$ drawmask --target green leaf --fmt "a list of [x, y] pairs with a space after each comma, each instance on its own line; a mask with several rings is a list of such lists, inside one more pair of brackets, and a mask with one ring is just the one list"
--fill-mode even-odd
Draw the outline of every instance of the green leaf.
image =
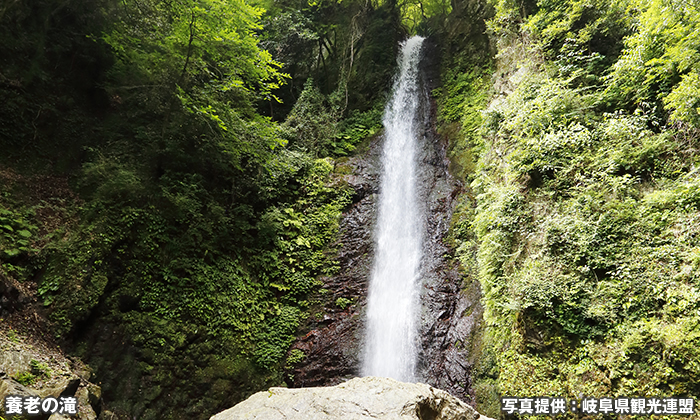
[[19, 249], [13, 248], [11, 249], [5, 250], [4, 253], [9, 257], [14, 257], [20, 254], [21, 251]]

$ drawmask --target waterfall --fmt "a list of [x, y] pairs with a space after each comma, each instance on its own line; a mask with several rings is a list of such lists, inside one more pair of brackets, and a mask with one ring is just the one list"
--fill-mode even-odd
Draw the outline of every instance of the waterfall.
[[419, 127], [418, 114], [421, 96], [418, 78], [418, 67], [421, 55], [422, 37], [414, 36], [403, 43], [398, 60], [399, 74], [394, 83], [393, 95], [386, 107], [383, 120], [385, 135], [381, 159], [382, 169], [376, 233], [376, 252], [368, 291], [366, 341], [363, 359], [363, 376], [383, 376], [409, 382], [414, 381], [417, 358], [417, 335], [419, 311], [419, 268], [421, 259], [422, 221], [420, 208], [417, 198], [416, 166], [417, 142]]

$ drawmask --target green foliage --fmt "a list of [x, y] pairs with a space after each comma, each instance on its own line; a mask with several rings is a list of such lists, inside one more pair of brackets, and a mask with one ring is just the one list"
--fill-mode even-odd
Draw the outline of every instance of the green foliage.
[[341, 112], [337, 97], [326, 98], [314, 84], [313, 79], [309, 78], [304, 85], [304, 89], [287, 119], [284, 125], [289, 128], [285, 134], [289, 142], [289, 146], [305, 151], [315, 151], [322, 156], [326, 155], [330, 152], [333, 145], [332, 140], [336, 137], [338, 120]]
[[[383, 95], [390, 85], [400, 30], [398, 9], [393, 4], [379, 5], [359, 1], [323, 2], [316, 5], [276, 3], [263, 22], [263, 10], [241, 0], [127, 1], [121, 3], [49, 0], [37, 6], [16, 2], [0, 9], [3, 64], [0, 70], [0, 145], [5, 165], [27, 164], [21, 170], [65, 172], [80, 199], [62, 207], [39, 203], [54, 185], [40, 185], [36, 196], [27, 193], [0, 215], [0, 254], [4, 271], [24, 270], [23, 278], [33, 281], [57, 336], [70, 343], [95, 370], [112, 407], [123, 416], [147, 419], [205, 418], [261, 389], [281, 383], [284, 363], [298, 363], [304, 356], [287, 352], [311, 306], [309, 297], [320, 285], [318, 277], [338, 272], [334, 248], [340, 215], [350, 202], [351, 190], [334, 176], [335, 162], [327, 156], [346, 156], [380, 130]], [[274, 108], [279, 95], [295, 110], [284, 125], [260, 114]], [[43, 376], [49, 371], [37, 363], [30, 375]], [[292, 77], [284, 95], [278, 93], [289, 72]], [[309, 81], [302, 93], [299, 89], [310, 75], [318, 84]], [[50, 219], [53, 212], [61, 211], [64, 219]]]
[[[699, 15], [694, 6], [682, 7], [672, 2], [583, 2], [570, 0], [537, 3], [537, 10], [500, 1], [492, 27], [500, 37], [501, 54], [497, 73], [509, 81], [495, 83], [496, 92], [477, 124], [468, 125], [473, 113], [457, 99], [479, 85], [467, 70], [453, 72], [440, 94], [446, 127], [459, 121], [472, 133], [451, 134], [457, 143], [468, 137], [471, 149], [457, 149], [461, 159], [478, 152], [471, 185], [475, 198], [463, 198], [455, 212], [450, 237], [466, 274], [474, 274], [481, 283], [486, 327], [474, 378], [479, 406], [492, 407], [497, 395], [666, 395], [697, 395], [700, 391], [692, 379], [700, 374], [696, 363], [698, 290], [698, 185], [696, 138], [698, 85], [694, 43], [697, 37], [690, 36]], [[522, 32], [522, 57], [511, 57], [515, 34]]]
[[[586, 389], [590, 394], [628, 392], [607, 387], [601, 388], [567, 375], [568, 369], [597, 377], [605, 373], [586, 364], [588, 359], [576, 359], [569, 353], [573, 348], [590, 350], [599, 344], [617, 349], [621, 344], [614, 331], [656, 318], [651, 313], [667, 320], [672, 308], [662, 296], [666, 287], [683, 290], [686, 284], [682, 274], [693, 262], [687, 257], [696, 244], [674, 239], [669, 230], [697, 208], [692, 204], [681, 204], [681, 196], [675, 196], [674, 211], [660, 214], [648, 206], [649, 195], [642, 186], [646, 180], [663, 178], [669, 181], [656, 187], [655, 197], [662, 191], [669, 193], [694, 181], [678, 179], [679, 174], [690, 173], [692, 165], [683, 158], [685, 152], [673, 135], [652, 133], [642, 117], [619, 114], [598, 116], [585, 111], [587, 98], [552, 79], [525, 80], [499, 108], [491, 109], [486, 123], [489, 145], [501, 151], [481, 158], [481, 174], [472, 185], [480, 192], [474, 226], [479, 242], [479, 277], [484, 290], [485, 320], [502, 332], [493, 345], [501, 349], [499, 385], [501, 393], [560, 393], [567, 389]], [[533, 367], [537, 373], [531, 382], [517, 384], [510, 379]], [[524, 183], [529, 189], [529, 199], [524, 201], [513, 181]], [[565, 375], [561, 380], [548, 379], [554, 365]], [[652, 385], [641, 381], [638, 388]], [[547, 348], [546, 356], [535, 356]], [[541, 338], [531, 341], [531, 334]]]
[[254, 263], [261, 263], [265, 277], [271, 287], [279, 292], [285, 292], [293, 301], [308, 294], [316, 285], [314, 277], [322, 273], [327, 273], [334, 268], [325, 252], [325, 248], [334, 238], [337, 231], [340, 213], [350, 201], [349, 189], [343, 187], [339, 188], [327, 184], [328, 177], [333, 168], [327, 159], [317, 159], [307, 169], [307, 175], [299, 187], [305, 193], [298, 201], [290, 206], [276, 207], [271, 209], [262, 217], [267, 229], [276, 228], [278, 232], [274, 241], [276, 251], [269, 256], [254, 259]]
[[53, 372], [47, 365], [36, 360], [30, 360], [31, 373], [39, 378], [49, 379], [53, 376]]
[[313, 23], [309, 17], [298, 10], [292, 10], [265, 17], [263, 26], [261, 47], [270, 52], [279, 62], [284, 63], [285, 69], [289, 69], [293, 77], [297, 73], [310, 74], [314, 65], [315, 58], [314, 51], [320, 36], [313, 29]]
[[590, 60], [596, 58], [609, 64], [620, 52], [622, 39], [628, 34], [631, 23], [628, 1], [612, 0], [547, 0], [537, 2], [537, 12], [528, 18], [524, 29], [531, 31], [542, 45], [545, 54], [551, 58], [566, 59], [569, 65], [576, 65], [581, 68], [595, 66], [595, 61]]
[[292, 349], [289, 354], [287, 358], [287, 366], [291, 367], [303, 361], [306, 357], [305, 353], [301, 350], [297, 349]]
[[698, 41], [696, 34], [700, 23], [700, 15], [695, 4], [690, 4], [652, 0], [633, 3], [641, 12], [638, 17], [637, 31], [625, 40], [625, 49], [619, 61], [613, 66], [608, 89], [608, 99], [625, 105], [630, 103], [635, 106], [643, 106], [647, 103], [660, 105], [661, 100], [671, 112], [671, 119], [697, 125], [694, 84], [700, 57], [697, 53]]
[[259, 1], [268, 9], [263, 20], [264, 27], [260, 33], [262, 44], [290, 75], [289, 83], [277, 92], [284, 104], [269, 103], [269, 109], [260, 110], [281, 121], [288, 114], [301, 95], [309, 78], [314, 80], [316, 86], [323, 95], [334, 95], [331, 101], [334, 106], [340, 105], [343, 116], [354, 109], [367, 110], [378, 101], [383, 101], [386, 91], [390, 89], [398, 43], [403, 37], [406, 30], [400, 26], [402, 17], [398, 5], [390, 2], [372, 2], [353, 0], [339, 2], [335, 1], [299, 2], [293, 0], [269, 1]]
[[366, 111], [353, 110], [347, 118], [341, 119], [342, 114], [339, 91], [326, 98], [315, 85], [313, 79], [309, 78], [306, 82], [303, 92], [294, 106], [285, 123], [284, 137], [288, 140], [290, 148], [306, 151], [315, 151], [317, 156], [345, 156], [354, 151], [356, 146], [368, 138], [376, 134], [381, 128], [381, 120], [382, 110], [378, 105]]
[[[507, 284], [499, 280], [508, 273], [507, 269], [512, 266], [514, 257], [518, 255], [513, 249], [515, 235], [521, 229], [525, 228], [522, 209], [523, 198], [513, 184], [502, 186], [491, 186], [477, 197], [479, 204], [473, 223], [473, 229], [479, 242], [479, 248], [477, 257], [479, 278], [482, 285], [485, 305], [484, 320], [489, 324], [503, 325], [512, 313], [513, 302], [509, 296], [505, 293]], [[507, 335], [502, 338], [507, 341]], [[505, 297], [505, 302], [500, 300]]]
[[[448, 154], [451, 162], [450, 169], [453, 175], [462, 180], [470, 178], [473, 173], [476, 159], [473, 152], [481, 146], [478, 130], [482, 123], [482, 111], [486, 107], [491, 89], [490, 82], [493, 71], [492, 57], [483, 54], [483, 50], [488, 44], [488, 38], [481, 32], [486, 29], [472, 23], [482, 20], [489, 13], [488, 9], [476, 15], [468, 8], [461, 6], [446, 22], [450, 36], [445, 39], [445, 48], [442, 66], [441, 85], [431, 93], [437, 99], [438, 115], [438, 131], [440, 135], [450, 139]], [[466, 44], [462, 37], [470, 38]]]
[[398, 2], [401, 12], [402, 20], [402, 24], [412, 33], [426, 29], [426, 23], [432, 19], [437, 20], [445, 19], [449, 15], [452, 10], [452, 3], [444, 0], [406, 0]]
[[[199, 419], [234, 403], [263, 388], [279, 384], [285, 355], [308, 306], [305, 297], [318, 287], [317, 276], [337, 269], [328, 246], [334, 239], [340, 213], [349, 201], [349, 192], [343, 185], [331, 184], [332, 161], [310, 157], [329, 153], [314, 147], [305, 153], [285, 149], [278, 125], [254, 112], [254, 100], [273, 98], [272, 90], [283, 77], [268, 53], [257, 48], [256, 22], [261, 11], [239, 2], [196, 2], [172, 4], [157, 2], [124, 3], [124, 9], [110, 10], [112, 25], [103, 37], [114, 53], [115, 63], [102, 82], [110, 97], [110, 113], [88, 129], [78, 124], [86, 133], [99, 133], [100, 145], [86, 143], [80, 159], [86, 163], [74, 175], [84, 201], [72, 214], [77, 226], [66, 226], [54, 237], [41, 238], [42, 248], [34, 258], [30, 249], [11, 261], [24, 266], [29, 255], [38, 266], [38, 293], [61, 339], [82, 338], [100, 348], [109, 341], [108, 349], [82, 352], [114, 397], [113, 405], [142, 418], [173, 418], [175, 412]], [[3, 215], [3, 246], [38, 241], [31, 217], [15, 211]], [[109, 330], [121, 335], [118, 343], [100, 333]], [[150, 391], [144, 395], [129, 387], [136, 383]], [[128, 361], [114, 359], [114, 355], [128, 354]]]
[[37, 380], [36, 376], [30, 372], [19, 372], [12, 378], [14, 379], [22, 385], [26, 386], [30, 386], [34, 384]]
[[[483, 74], [480, 68], [472, 69], [468, 72], [449, 71], [444, 76], [443, 88], [439, 88], [432, 93], [440, 99], [440, 116], [441, 122], [446, 123], [454, 122], [466, 117], [467, 115], [478, 114], [478, 110], [485, 105], [486, 96], [483, 90], [486, 83], [488, 74]], [[469, 129], [477, 128], [480, 124], [480, 121], [470, 124]]]
[[378, 133], [382, 128], [382, 121], [383, 109], [378, 102], [373, 108], [366, 111], [352, 110], [349, 115], [338, 123], [338, 132], [330, 145], [334, 155], [343, 156], [352, 153], [358, 145], [364, 142]]
[[263, 323], [258, 338], [259, 340], [253, 355], [257, 364], [266, 368], [270, 368], [281, 361], [295, 337], [294, 335], [299, 322], [299, 309], [287, 306], [283, 306], [278, 309], [276, 316]]
[[85, 320], [97, 304], [108, 283], [108, 279], [105, 273], [106, 263], [110, 249], [109, 238], [103, 233], [96, 232], [94, 227], [81, 234], [71, 235], [68, 240], [50, 244], [42, 250], [47, 262], [46, 271], [42, 278], [37, 290], [39, 296], [45, 305], [50, 307], [50, 319], [56, 322], [56, 335], [65, 335], [71, 331], [75, 323]]
[[32, 246], [32, 241], [38, 228], [30, 222], [28, 218], [31, 214], [26, 215], [6, 209], [0, 208], [0, 255], [2, 255], [2, 260], [7, 260], [31, 253], [37, 251]]
[[663, 100], [665, 106], [672, 111], [670, 115], [670, 120], [686, 123], [694, 127], [700, 127], [700, 75], [694, 70], [693, 72], [683, 75], [681, 81]]
[[49, 379], [52, 377], [53, 373], [51, 369], [47, 367], [47, 365], [36, 360], [30, 360], [30, 366], [31, 370], [27, 371], [19, 372], [13, 376], [16, 381], [25, 386], [30, 386], [34, 384], [41, 379]]
[[340, 297], [335, 300], [335, 305], [341, 309], [344, 310], [350, 305], [352, 304], [352, 301], [349, 299], [341, 297]]
[[175, 84], [183, 89], [183, 94], [195, 85], [206, 86], [207, 93], [234, 91], [233, 95], [241, 95], [242, 91], [256, 91], [271, 99], [271, 91], [279, 86], [284, 75], [277, 71], [279, 64], [274, 62], [267, 51], [259, 49], [253, 31], [260, 28], [258, 22], [263, 10], [253, 7], [241, 0], [197, 0], [175, 3], [154, 0], [145, 2], [124, 2], [124, 11], [111, 32], [103, 37], [120, 59], [114, 72], [127, 72], [131, 83]]
[[486, 24], [489, 32], [496, 36], [496, 41], [501, 42], [521, 32], [521, 25], [525, 23], [529, 17], [538, 11], [541, 3], [545, 7], [552, 6], [557, 7], [557, 2], [543, 2], [532, 0], [488, 0], [488, 4], [492, 7], [494, 11], [493, 15], [487, 17]]
[[15, 343], [19, 343], [20, 341], [20, 339], [18, 335], [15, 330], [11, 329], [9, 329], [7, 333], [7, 337], [11, 342]]
[[[242, 197], [232, 203], [229, 189], [221, 193], [221, 184], [209, 184], [204, 174], [165, 174], [157, 184], [134, 169], [103, 158], [85, 166], [85, 187], [93, 191], [92, 202], [84, 207], [84, 224], [68, 238], [45, 249], [48, 265], [38, 289], [61, 335], [67, 336], [98, 310], [107, 322], [119, 324], [130, 343], [143, 351], [143, 371], [123, 373], [122, 377], [146, 381], [148, 389], [176, 390], [194, 398], [213, 386], [240, 387], [243, 380], [248, 386], [265, 387], [282, 380], [277, 376], [307, 305], [306, 297], [318, 287], [317, 276], [336, 270], [327, 246], [335, 239], [340, 214], [350, 201], [350, 189], [331, 183], [332, 161], [281, 148], [271, 152], [271, 158], [260, 171], [248, 180], [259, 192], [254, 199]], [[183, 363], [180, 371], [198, 378], [192, 387], [183, 386], [178, 376], [167, 372], [185, 354], [188, 360], [207, 360], [203, 365]], [[245, 396], [245, 387], [237, 393], [212, 393], [206, 401], [237, 401]], [[149, 412], [162, 410], [162, 390], [146, 402]], [[224, 362], [233, 364], [220, 373], [212, 373], [212, 366]], [[141, 401], [140, 396], [126, 392], [119, 401]], [[99, 369], [106, 361], [94, 360]], [[172, 325], [183, 325], [184, 330], [173, 329]], [[208, 342], [222, 343], [214, 349]], [[122, 382], [115, 377], [113, 387]]]

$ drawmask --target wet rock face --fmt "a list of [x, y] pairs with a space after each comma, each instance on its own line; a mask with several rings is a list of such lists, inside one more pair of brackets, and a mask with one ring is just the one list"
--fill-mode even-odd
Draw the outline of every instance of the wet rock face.
[[[447, 140], [436, 133], [436, 107], [434, 101], [428, 97], [425, 102], [424, 141], [420, 156], [420, 195], [424, 197], [425, 233], [422, 267], [423, 286], [421, 296], [422, 307], [421, 322], [420, 362], [417, 376], [429, 384], [440, 388], [469, 403], [474, 403], [471, 375], [473, 357], [470, 352], [472, 338], [482, 314], [478, 282], [467, 282], [459, 272], [457, 264], [448, 259], [451, 251], [444, 241], [448, 233], [456, 199], [465, 187], [450, 175], [447, 154]], [[436, 87], [439, 80], [437, 46], [427, 40], [422, 72], [424, 85], [427, 93]]]
[[[380, 138], [376, 137], [372, 142], [367, 152], [362, 155], [353, 157], [343, 164], [352, 172], [343, 178], [355, 191], [352, 204], [346, 211], [341, 222], [338, 257], [341, 269], [338, 275], [324, 279], [324, 287], [327, 291], [328, 304], [323, 318], [312, 320], [311, 331], [296, 342], [291, 348], [303, 351], [306, 356], [302, 362], [289, 372], [290, 378], [289, 385], [294, 387], [334, 385], [359, 374], [360, 365], [361, 347], [363, 337], [363, 309], [366, 301], [368, 281], [372, 264], [374, 244], [372, 234], [375, 217], [375, 207], [379, 184], [379, 157], [381, 150]], [[344, 309], [334, 304], [340, 298], [351, 300], [351, 304]]]
[[443, 391], [424, 384], [403, 383], [387, 378], [367, 377], [353, 379], [338, 386], [300, 389], [274, 388], [260, 392], [231, 408], [212, 417], [211, 420], [294, 420], [326, 420], [346, 418], [350, 419], [423, 420], [491, 420], [480, 415], [472, 408], [463, 402]]
[[[428, 94], [439, 82], [437, 46], [426, 39], [422, 69], [424, 91], [423, 110], [423, 138], [418, 156], [419, 162], [418, 185], [425, 225], [424, 252], [421, 268], [423, 283], [420, 299], [422, 303], [419, 363], [417, 377], [422, 381], [445, 390], [451, 394], [468, 402], [473, 402], [470, 374], [471, 366], [469, 350], [472, 336], [481, 318], [480, 296], [477, 281], [465, 285], [456, 265], [446, 258], [451, 252], [444, 239], [448, 231], [456, 198], [465, 188], [448, 173], [449, 161], [446, 156], [447, 144], [435, 131], [435, 104]], [[344, 178], [355, 190], [355, 202], [346, 212], [341, 223], [339, 252], [340, 274], [323, 280], [332, 303], [338, 298], [353, 299], [353, 304], [344, 309], [330, 304], [325, 315], [311, 323], [310, 332], [296, 341], [291, 348], [304, 351], [305, 359], [288, 372], [290, 376], [289, 385], [294, 387], [335, 385], [360, 373], [364, 328], [364, 309], [372, 264], [374, 246], [373, 229], [376, 219], [376, 204], [379, 192], [380, 156], [383, 137], [377, 136], [366, 153], [352, 158], [346, 163], [352, 173]]]

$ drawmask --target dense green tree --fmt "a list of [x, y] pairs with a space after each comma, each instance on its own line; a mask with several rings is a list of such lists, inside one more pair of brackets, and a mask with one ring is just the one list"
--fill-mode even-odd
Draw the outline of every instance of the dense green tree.
[[[78, 0], [3, 4], [1, 33], [6, 41], [0, 48], [1, 142], [3, 164], [15, 165], [12, 158], [21, 158], [28, 171], [44, 162], [67, 172], [81, 201], [36, 204], [18, 187], [0, 196], [2, 236], [11, 246], [0, 246], [2, 269], [22, 281], [37, 281], [37, 290], [58, 336], [95, 368], [110, 407], [124, 415], [146, 418], [206, 418], [265, 386], [281, 384], [285, 355], [299, 325], [309, 314], [320, 275], [338, 269], [329, 257], [341, 210], [348, 204], [347, 188], [333, 179], [332, 147], [341, 115], [336, 106], [329, 121], [332, 131], [317, 130], [313, 137], [290, 132], [259, 112], [273, 103], [291, 68], [298, 83], [314, 72], [326, 75], [328, 92], [345, 92], [338, 72], [346, 50], [344, 39], [334, 51], [328, 29], [320, 60], [315, 23], [302, 11], [281, 12], [299, 25], [294, 29], [268, 20], [269, 37], [260, 21], [264, 10], [242, 1], [164, 1], [84, 2]], [[73, 222], [54, 238], [35, 217], [49, 207]], [[359, 123], [343, 126], [356, 143], [371, 133], [368, 123], [360, 130]], [[314, 91], [315, 97], [302, 101], [324, 114], [327, 95]], [[295, 125], [314, 124], [311, 113], [298, 112]], [[381, 77], [365, 107], [372, 105], [385, 81]], [[297, 61], [284, 68], [271, 55]], [[383, 57], [393, 63], [393, 45]], [[333, 21], [344, 22], [346, 17], [329, 13]], [[376, 125], [374, 110], [369, 119]]]
[[700, 10], [695, 2], [651, 1], [632, 2], [639, 12], [636, 33], [625, 41], [626, 48], [620, 60], [614, 65], [608, 90], [611, 97], [638, 106], [666, 106], [671, 113], [670, 119], [698, 126], [698, 73], [700, 69], [700, 39], [697, 34], [700, 29]]
[[119, 18], [104, 38], [116, 53], [120, 63], [114, 70], [115, 75], [123, 68], [128, 74], [121, 75], [134, 86], [145, 85], [163, 85], [172, 90], [176, 86], [186, 92], [193, 88], [207, 86], [210, 92], [223, 92], [234, 91], [236, 95], [242, 95], [241, 90], [269, 96], [272, 90], [278, 88], [284, 75], [277, 71], [280, 65], [272, 60], [269, 52], [260, 48], [254, 31], [260, 29], [259, 19], [264, 10], [249, 5], [241, 0], [195, 0], [183, 2], [147, 1], [133, 2], [125, 1], [115, 10]]

